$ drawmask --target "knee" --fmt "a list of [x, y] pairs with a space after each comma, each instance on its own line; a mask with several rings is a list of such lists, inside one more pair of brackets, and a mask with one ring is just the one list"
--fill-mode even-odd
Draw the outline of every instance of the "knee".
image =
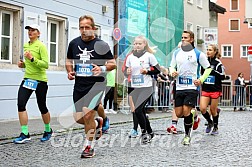
[[18, 104], [18, 112], [22, 112], [26, 111], [26, 109], [25, 105], [22, 105]]
[[93, 110], [91, 110], [85, 107], [84, 106], [82, 110], [84, 114], [83, 116], [84, 120], [84, 121], [88, 121], [94, 118], [95, 116], [95, 111]]
[[41, 113], [41, 114], [45, 114], [48, 113], [48, 110], [45, 104], [41, 105], [43, 104], [39, 104], [38, 106]]

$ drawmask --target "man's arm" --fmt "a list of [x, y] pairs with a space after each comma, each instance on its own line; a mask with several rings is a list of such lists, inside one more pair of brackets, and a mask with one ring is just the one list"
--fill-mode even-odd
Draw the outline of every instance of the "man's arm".
[[75, 79], [75, 72], [73, 70], [73, 60], [67, 58], [66, 61], [66, 65], [65, 65], [68, 75], [68, 79], [71, 80]]

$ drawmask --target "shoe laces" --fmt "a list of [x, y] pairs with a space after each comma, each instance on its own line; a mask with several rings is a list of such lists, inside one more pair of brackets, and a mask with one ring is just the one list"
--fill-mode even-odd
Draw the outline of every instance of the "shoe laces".
[[89, 153], [91, 148], [91, 146], [86, 146], [86, 147], [84, 151], [85, 153]]

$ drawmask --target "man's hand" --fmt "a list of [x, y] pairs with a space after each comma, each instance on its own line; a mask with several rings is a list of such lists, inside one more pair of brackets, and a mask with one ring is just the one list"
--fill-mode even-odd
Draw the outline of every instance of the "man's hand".
[[200, 86], [201, 84], [201, 83], [200, 79], [196, 79], [195, 81], [194, 79], [194, 85], [196, 86]]
[[69, 72], [68, 75], [68, 79], [70, 80], [74, 80], [75, 78], [75, 72]]
[[143, 74], [147, 74], [148, 70], [146, 68], [142, 68], [141, 70], [140, 68], [140, 73]]
[[102, 70], [101, 67], [94, 64], [92, 64], [93, 68], [92, 70], [93, 74], [93, 76], [97, 76], [101, 74]]

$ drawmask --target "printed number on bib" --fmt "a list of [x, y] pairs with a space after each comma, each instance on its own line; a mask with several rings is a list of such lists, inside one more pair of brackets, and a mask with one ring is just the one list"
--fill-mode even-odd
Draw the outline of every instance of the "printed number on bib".
[[93, 66], [90, 64], [76, 64], [76, 75], [79, 76], [92, 76], [93, 72], [92, 74], [92, 70]]
[[26, 89], [36, 90], [38, 83], [38, 81], [29, 79], [26, 79], [23, 85], [23, 87], [28, 88]]
[[144, 80], [143, 75], [132, 75], [132, 86], [140, 86], [144, 84]]
[[179, 76], [179, 84], [192, 85], [192, 77], [190, 76]]
[[214, 84], [215, 82], [215, 76], [207, 76], [209, 77], [205, 80], [205, 84]]

